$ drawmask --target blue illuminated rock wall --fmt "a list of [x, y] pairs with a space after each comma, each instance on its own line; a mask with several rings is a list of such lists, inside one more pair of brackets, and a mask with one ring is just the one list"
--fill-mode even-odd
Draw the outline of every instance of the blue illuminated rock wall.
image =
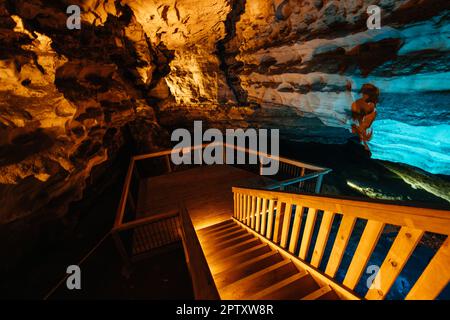
[[[311, 24], [308, 29], [325, 28], [326, 32], [301, 36], [293, 41], [277, 43], [257, 34], [255, 27], [255, 37], [261, 37], [258, 43], [264, 43], [258, 50], [254, 48], [246, 49], [251, 42], [244, 43], [236, 58], [241, 64], [240, 85], [246, 90], [249, 100], [260, 104], [264, 110], [291, 108], [291, 113], [285, 112], [284, 120], [280, 117], [278, 125], [288, 124], [295, 140], [335, 143], [339, 141], [344, 144], [348, 138], [351, 125], [351, 103], [360, 97], [359, 90], [364, 83], [372, 83], [380, 89], [381, 95], [377, 109], [378, 117], [373, 125], [374, 135], [370, 145], [374, 158], [408, 164], [436, 174], [450, 174], [450, 106], [449, 102], [450, 86], [450, 17], [449, 4], [441, 1], [431, 1], [409, 6], [409, 1], [392, 2], [390, 7], [383, 8], [382, 28], [378, 30], [368, 30], [363, 25], [358, 29], [347, 14], [353, 10], [345, 10], [339, 25], [329, 26], [315, 25], [324, 19], [327, 11], [319, 8], [317, 21]], [[337, 8], [352, 6], [348, 1], [334, 2]], [[321, 124], [311, 128], [307, 119], [319, 119]], [[292, 120], [293, 113], [301, 121]], [[410, 11], [402, 11], [407, 5]]]
[[413, 94], [386, 94], [382, 99], [378, 108], [379, 112], [378, 120], [373, 125], [374, 135], [369, 145], [373, 154], [373, 158], [409, 164], [423, 169], [431, 173], [436, 173], [450, 175], [450, 109], [448, 93], [431, 93]]

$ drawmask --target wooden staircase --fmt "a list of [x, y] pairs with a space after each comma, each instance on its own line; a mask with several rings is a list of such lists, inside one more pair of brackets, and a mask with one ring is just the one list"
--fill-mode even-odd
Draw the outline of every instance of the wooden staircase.
[[[232, 187], [233, 199], [221, 187], [210, 193], [208, 188], [227, 183], [235, 186], [242, 176], [229, 171], [231, 176], [224, 179], [224, 175], [215, 173], [197, 179], [194, 172], [163, 181], [166, 189], [151, 189], [160, 195], [165, 204], [157, 210], [150, 206], [145, 211], [140, 209], [139, 201], [148, 198], [150, 191], [140, 188], [150, 181], [144, 168], [150, 163], [162, 161], [169, 173], [179, 169], [170, 162], [169, 155], [176, 151], [192, 156], [208, 145], [194, 146], [187, 152], [182, 148], [133, 157], [129, 167], [112, 234], [125, 265], [130, 265], [134, 258], [181, 240], [189, 269], [196, 299], [325, 299], [380, 300], [388, 298], [402, 272], [419, 272], [419, 277], [410, 279], [412, 286], [408, 293], [401, 292], [401, 300], [435, 300], [450, 284], [450, 211], [419, 207], [408, 204], [319, 195], [323, 177], [331, 170], [239, 147], [221, 144], [225, 155], [229, 149], [260, 157], [259, 163], [246, 167], [249, 172], [263, 174], [263, 159], [279, 160], [281, 180], [262, 189], [257, 187]], [[431, 238], [433, 243], [433, 256], [426, 258], [425, 265], [416, 262], [423, 259], [422, 248]], [[203, 224], [228, 218], [228, 211], [232, 219], [201, 229]], [[178, 213], [176, 206], [189, 200], [190, 213], [182, 204]], [[186, 184], [193, 192], [185, 193]], [[131, 238], [132, 252], [128, 251]], [[207, 193], [199, 192], [208, 189]]]
[[233, 220], [226, 221], [197, 231], [201, 245], [221, 298], [228, 300], [244, 299], [249, 300], [296, 300], [300, 299], [311, 300], [319, 299], [332, 300], [339, 299], [338, 295], [328, 286], [320, 286], [306, 270], [298, 268], [290, 259], [285, 258], [278, 252]]

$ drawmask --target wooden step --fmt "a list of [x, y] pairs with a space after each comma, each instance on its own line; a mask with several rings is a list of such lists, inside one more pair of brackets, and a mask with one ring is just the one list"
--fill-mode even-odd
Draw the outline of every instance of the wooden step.
[[340, 298], [334, 290], [332, 290], [330, 291], [316, 299], [317, 300], [340, 300]]
[[321, 288], [308, 271], [300, 269], [286, 256], [278, 251], [282, 249], [273, 248], [250, 231], [236, 222], [230, 220], [198, 231], [199, 239], [215, 283], [222, 299], [270, 300], [329, 299], [340, 299], [330, 287], [326, 286]]
[[279, 290], [283, 291], [284, 288], [302, 279], [308, 275], [309, 274], [305, 271], [301, 271], [299, 272], [294, 274], [288, 278], [276, 283], [272, 286], [268, 287], [254, 295], [250, 297], [249, 296], [249, 300], [265, 300], [272, 299], [272, 295], [273, 297]]
[[241, 228], [237, 228], [237, 229], [230, 232], [226, 232], [225, 234], [217, 236], [213, 236], [207, 237], [209, 236], [203, 237], [198, 237], [202, 240], [202, 244], [208, 245], [207, 246], [223, 242], [233, 238], [234, 237], [239, 236], [239, 235], [248, 233], [247, 231]]
[[214, 252], [222, 250], [233, 247], [233, 246], [241, 244], [250, 239], [255, 239], [255, 237], [249, 233], [248, 234], [247, 232], [243, 234], [233, 238], [226, 241], [221, 242], [220, 244], [214, 245], [205, 245], [204, 250], [205, 254], [207, 254], [210, 252]]
[[218, 228], [232, 224], [236, 224], [233, 220], [229, 219], [215, 224], [198, 230], [196, 231], [200, 233], [205, 232], [212, 230], [214, 230]]
[[267, 292], [260, 293], [257, 299], [268, 300], [266, 299], [279, 300], [297, 300], [302, 298], [314, 292], [320, 288], [320, 287], [310, 274], [305, 271], [301, 271], [297, 278], [293, 276], [290, 280], [283, 283], [282, 282], [274, 286], [271, 290], [267, 288]]
[[266, 268], [283, 260], [283, 259], [279, 253], [275, 251], [270, 251], [261, 255], [251, 258], [243, 257], [243, 263], [238, 264], [231, 268], [214, 275], [215, 282], [218, 287], [224, 287], [233, 283], [254, 273]]
[[320, 288], [306, 296], [300, 299], [303, 300], [316, 300], [320, 298], [328, 293], [332, 290], [330, 286], [327, 285]]
[[293, 263], [289, 260], [284, 260], [252, 274], [229, 285], [219, 289], [219, 293], [223, 299], [246, 299], [250, 296], [267, 288], [278, 282], [283, 280], [297, 273], [298, 271]]
[[230, 225], [236, 225], [234, 221], [232, 220], [227, 220], [211, 226], [209, 226], [195, 231], [199, 234], [205, 234], [210, 231], [219, 229], [222, 227]]
[[231, 226], [227, 228], [218, 230], [216, 231], [211, 231], [204, 235], [199, 235], [199, 238], [207, 240], [209, 240], [221, 237], [222, 236], [224, 236], [236, 231], [245, 230], [239, 226], [235, 225], [236, 226]]
[[221, 260], [219, 259], [215, 262], [213, 261], [209, 264], [211, 272], [214, 274], [220, 273], [226, 270], [229, 270], [243, 263], [248, 259], [259, 256], [263, 254], [271, 251], [270, 247], [267, 244], [261, 243], [250, 248], [230, 256], [225, 259]]
[[261, 243], [259, 239], [252, 237], [251, 238], [245, 241], [243, 241], [235, 245], [229, 247], [225, 249], [212, 252], [211, 253], [206, 255], [208, 262], [213, 263], [220, 260], [227, 259], [229, 255], [230, 256], [236, 253], [238, 253], [245, 250], [257, 245]]
[[207, 247], [216, 246], [221, 244], [226, 241], [232, 240], [236, 238], [241, 236], [251, 234], [245, 230], [241, 229], [225, 234], [218, 237], [210, 236], [212, 237], [203, 237], [199, 238], [203, 246]]

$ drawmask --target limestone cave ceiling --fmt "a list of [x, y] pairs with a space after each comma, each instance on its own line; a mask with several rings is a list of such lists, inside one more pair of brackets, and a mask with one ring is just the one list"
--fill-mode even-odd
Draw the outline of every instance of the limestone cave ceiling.
[[[46, 209], [59, 214], [65, 213], [68, 203], [80, 198], [93, 168], [114, 157], [124, 140], [125, 125], [142, 153], [160, 146], [167, 134], [160, 124], [172, 120], [171, 114], [180, 111], [189, 116], [201, 116], [240, 122], [255, 121], [255, 106], [268, 118], [286, 115], [290, 120], [313, 114], [328, 126], [342, 127], [351, 96], [363, 82], [376, 82], [383, 92], [402, 93], [412, 90], [416, 93], [448, 90], [449, 2], [436, 0], [341, 0], [52, 0], [0, 0], [0, 224]], [[368, 4], [378, 4], [383, 10], [383, 29], [368, 31], [366, 25]], [[82, 30], [68, 30], [66, 8], [74, 3], [82, 8]], [[433, 73], [433, 82], [426, 77]]]

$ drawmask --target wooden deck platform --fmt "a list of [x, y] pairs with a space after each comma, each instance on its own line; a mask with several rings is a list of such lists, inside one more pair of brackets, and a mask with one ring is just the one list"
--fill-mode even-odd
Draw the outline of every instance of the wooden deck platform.
[[274, 180], [232, 166], [224, 165], [214, 165], [212, 166], [201, 166], [187, 170], [141, 180], [139, 192], [137, 211], [140, 217], [166, 213], [178, 210], [179, 203], [183, 201], [189, 213], [195, 228], [196, 229], [204, 228], [230, 219], [233, 213], [233, 202], [232, 187], [237, 186], [257, 188], [272, 184]]

